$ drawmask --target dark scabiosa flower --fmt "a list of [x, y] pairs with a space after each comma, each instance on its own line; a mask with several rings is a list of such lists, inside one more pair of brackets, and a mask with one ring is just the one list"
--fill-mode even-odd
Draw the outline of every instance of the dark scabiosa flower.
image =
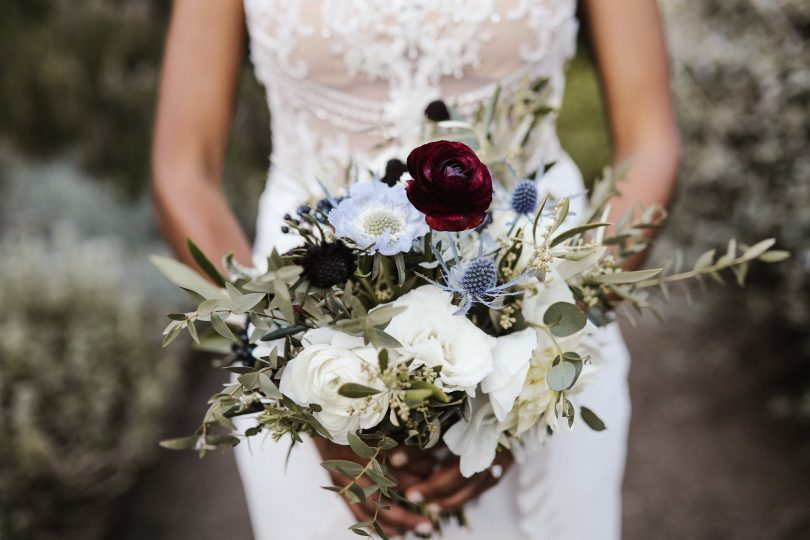
[[394, 158], [387, 162], [384, 176], [381, 179], [381, 181], [391, 187], [397, 184], [404, 173], [407, 172], [407, 167], [401, 160]]
[[440, 100], [435, 100], [427, 105], [425, 112], [425, 116], [430, 120], [436, 122], [444, 121], [450, 119], [450, 113], [445, 103]]
[[407, 195], [412, 205], [426, 216], [426, 222], [432, 229], [440, 231], [462, 231], [478, 227], [484, 220], [493, 196], [493, 188], [489, 171], [472, 149], [460, 142], [441, 140], [422, 145], [413, 150], [407, 158], [407, 167], [412, 179], [407, 182]]
[[538, 200], [538, 192], [536, 184], [533, 180], [523, 180], [518, 182], [512, 193], [511, 200], [511, 208], [517, 213], [527, 215], [534, 214], [537, 208]]
[[303, 275], [314, 285], [321, 288], [329, 288], [335, 285], [343, 285], [356, 270], [356, 257], [352, 249], [340, 241], [308, 245], [306, 251], [297, 262], [303, 267]]

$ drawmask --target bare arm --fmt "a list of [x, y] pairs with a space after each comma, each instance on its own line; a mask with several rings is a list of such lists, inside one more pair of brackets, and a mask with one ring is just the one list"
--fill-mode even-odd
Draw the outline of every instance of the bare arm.
[[[626, 179], [619, 186], [624, 195], [613, 203], [613, 220], [618, 219], [628, 209], [640, 203], [666, 205], [673, 194], [679, 156], [679, 139], [669, 86], [669, 69], [660, 14], [655, 0], [584, 0], [607, 105], [615, 153], [614, 160], [616, 164], [629, 163], [631, 167]], [[627, 266], [636, 266], [642, 262], [642, 257], [634, 257]]]
[[231, 127], [235, 97], [244, 44], [244, 15], [241, 1], [223, 1], [175, 0], [165, 52], [154, 135], [152, 168], [155, 205], [164, 236], [179, 257], [190, 264], [194, 264], [186, 246], [186, 238], [190, 237], [217, 263], [226, 252], [233, 252], [237, 260], [245, 264], [250, 263], [250, 246], [235, 217], [227, 205], [222, 189], [222, 173], [224, 156]]

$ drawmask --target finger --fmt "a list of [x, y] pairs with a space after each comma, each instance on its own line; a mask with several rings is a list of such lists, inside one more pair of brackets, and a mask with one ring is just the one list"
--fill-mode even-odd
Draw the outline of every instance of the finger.
[[406, 497], [414, 502], [431, 501], [435, 501], [444, 497], [456, 491], [469, 480], [462, 475], [457, 460], [444, 466], [436, 471], [426, 480], [410, 487], [406, 492]]
[[432, 533], [433, 529], [433, 524], [428, 518], [411, 512], [399, 506], [393, 505], [388, 501], [382, 501], [391, 506], [387, 509], [382, 509], [379, 511], [378, 518], [383, 525], [397, 529], [401, 531], [414, 531], [420, 534], [426, 535]]
[[479, 477], [476, 477], [459, 489], [450, 495], [435, 502], [442, 510], [456, 510], [477, 497], [498, 482], [488, 474], [483, 474]]

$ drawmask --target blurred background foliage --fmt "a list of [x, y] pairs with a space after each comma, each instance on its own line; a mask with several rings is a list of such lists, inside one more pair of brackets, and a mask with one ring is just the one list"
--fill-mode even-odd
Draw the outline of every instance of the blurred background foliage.
[[[163, 250], [152, 216], [148, 189], [150, 136], [168, 3], [156, 0], [6, 0], [0, 4], [0, 182], [0, 306], [0, 518], [0, 538], [100, 538], [124, 493], [154, 452], [169, 410], [183, 400], [182, 345], [161, 352], [158, 341], [164, 314], [182, 302], [147, 265], [146, 254]], [[746, 367], [769, 388], [761, 397], [776, 415], [802, 426], [810, 416], [808, 314], [810, 251], [810, 133], [807, 129], [810, 81], [807, 40], [810, 29], [810, 10], [802, 0], [664, 0], [683, 134], [685, 155], [679, 201], [657, 252], [669, 253], [674, 243], [686, 245], [688, 254], [698, 253], [732, 234], [745, 242], [772, 235], [796, 254], [788, 265], [755, 269], [747, 295], [736, 295], [733, 287], [713, 292], [699, 308], [682, 311], [693, 319], [712, 322], [712, 352]], [[262, 91], [246, 64], [226, 170], [226, 190], [242, 224], [252, 232], [258, 192], [262, 189], [270, 150], [269, 120]], [[566, 102], [559, 121], [562, 141], [590, 180], [611, 158], [603, 111], [590, 55], [583, 47], [571, 65]]]

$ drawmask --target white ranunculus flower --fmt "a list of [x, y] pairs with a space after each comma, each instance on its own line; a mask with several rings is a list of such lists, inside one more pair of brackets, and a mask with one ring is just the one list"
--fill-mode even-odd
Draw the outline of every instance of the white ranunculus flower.
[[431, 285], [426, 285], [413, 290], [395, 301], [393, 305], [407, 307], [405, 311], [393, 317], [386, 329], [387, 333], [399, 341], [403, 346], [399, 351], [404, 359], [413, 359], [413, 367], [424, 365], [430, 367], [441, 366], [441, 371], [435, 384], [447, 391], [462, 390], [474, 395], [475, 388], [494, 368], [492, 352], [496, 344], [496, 339], [486, 334], [466, 317], [452, 314], [459, 308], [452, 304], [452, 294]]
[[493, 462], [496, 456], [499, 439], [503, 430], [495, 415], [491, 403], [482, 397], [473, 400], [472, 407], [473, 411], [470, 421], [460, 420], [445, 432], [443, 439], [452, 453], [460, 457], [460, 469], [463, 476], [469, 477], [488, 468]]
[[[323, 410], [314, 413], [315, 418], [327, 429], [335, 442], [346, 445], [348, 433], [374, 427], [386, 416], [390, 397], [374, 374], [377, 369], [377, 353], [372, 347], [364, 346], [362, 338], [349, 335], [330, 328], [320, 328], [306, 332], [302, 339], [305, 348], [285, 366], [280, 383], [280, 391], [303, 407], [313, 403], [321, 406]], [[343, 397], [337, 391], [344, 383], [356, 383], [383, 390], [380, 394], [362, 399]]]
[[515, 400], [520, 393], [527, 375], [533, 352], [537, 345], [538, 340], [534, 329], [528, 328], [518, 332], [497, 338], [497, 343], [493, 352], [493, 359], [494, 369], [483, 381], [481, 387], [482, 391], [489, 396], [494, 413], [499, 421], [503, 421], [515, 404]]

